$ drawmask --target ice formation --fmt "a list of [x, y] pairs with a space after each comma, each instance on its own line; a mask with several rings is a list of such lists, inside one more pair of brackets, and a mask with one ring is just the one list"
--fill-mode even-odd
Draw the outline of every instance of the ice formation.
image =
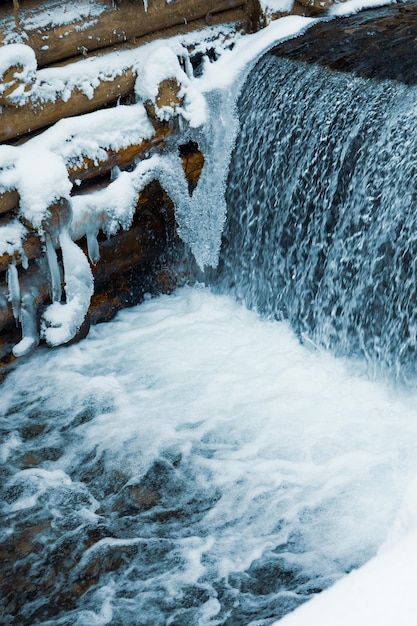
[[93, 291], [93, 278], [88, 261], [80, 248], [72, 241], [67, 230], [60, 232], [59, 241], [63, 258], [66, 304], [55, 301], [47, 308], [43, 315], [41, 332], [48, 345], [54, 346], [66, 343], [73, 338], [80, 328], [87, 313]]

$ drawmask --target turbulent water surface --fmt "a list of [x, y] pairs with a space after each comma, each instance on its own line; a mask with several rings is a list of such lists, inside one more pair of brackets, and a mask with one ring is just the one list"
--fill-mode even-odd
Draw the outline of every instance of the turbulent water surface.
[[[408, 480], [417, 472], [417, 392], [412, 382], [415, 368], [417, 227], [415, 213], [416, 138], [411, 134], [417, 92], [391, 83], [371, 85], [362, 80], [266, 56], [246, 83], [240, 105], [242, 128], [231, 167], [227, 197], [229, 210], [216, 293], [196, 284], [119, 314], [114, 322], [92, 328], [88, 338], [80, 344], [51, 351], [41, 349], [26, 359], [3, 381], [1, 400], [1, 567], [2, 622], [8, 625], [79, 626], [266, 626], [374, 555], [388, 532]], [[370, 379], [371, 368], [388, 370], [391, 379], [408, 378], [407, 390]], [[324, 345], [344, 356], [338, 359], [323, 350]]]
[[118, 314], [116, 321], [93, 328], [85, 342], [64, 350], [38, 351], [5, 380], [2, 391], [2, 447], [2, 584], [6, 624], [149, 625], [268, 624], [373, 555], [387, 532], [408, 478], [416, 469], [415, 395], [390, 392], [352, 371], [353, 365], [301, 346], [285, 322], [263, 321], [228, 297], [215, 295], [204, 289], [185, 288], [172, 296], [162, 297]]

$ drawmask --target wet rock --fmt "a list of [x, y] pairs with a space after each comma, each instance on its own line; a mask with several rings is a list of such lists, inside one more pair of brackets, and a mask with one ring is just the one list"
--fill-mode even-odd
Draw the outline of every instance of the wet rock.
[[351, 72], [358, 76], [378, 80], [389, 79], [399, 81], [409, 85], [417, 84], [417, 66], [415, 62], [415, 55], [417, 48], [417, 3], [412, 2], [405, 4], [400, 3], [376, 9], [368, 10], [351, 16], [318, 23], [310, 28], [301, 36], [283, 43], [273, 49], [272, 54], [310, 63], [316, 63], [337, 71]]

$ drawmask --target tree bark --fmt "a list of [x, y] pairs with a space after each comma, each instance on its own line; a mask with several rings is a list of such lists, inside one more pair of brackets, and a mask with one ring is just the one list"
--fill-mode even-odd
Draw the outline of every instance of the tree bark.
[[66, 102], [59, 97], [55, 102], [49, 101], [43, 103], [30, 100], [26, 105], [19, 107], [4, 107], [0, 115], [0, 142], [7, 141], [51, 125], [60, 119], [93, 111], [107, 104], [115, 101], [120, 97], [124, 97], [133, 91], [136, 76], [132, 69], [128, 69], [122, 75], [107, 81], [102, 81], [94, 91], [94, 96], [90, 98], [76, 88]]
[[[169, 4], [162, 0], [149, 0], [148, 8], [145, 12], [143, 2], [120, 2], [117, 10], [111, 1], [106, 2], [104, 11], [99, 16], [77, 22], [45, 28], [25, 28], [24, 9], [20, 9], [20, 25], [19, 32], [25, 33], [25, 43], [35, 50], [39, 66], [48, 65], [55, 62], [124, 42], [172, 27], [184, 25], [207, 16], [224, 13], [232, 9], [246, 9], [246, 0], [177, 0]], [[5, 45], [8, 28], [3, 27], [0, 36], [0, 45]], [[0, 13], [0, 23], [6, 21], [7, 12], [3, 9]], [[45, 10], [40, 2], [38, 12]]]

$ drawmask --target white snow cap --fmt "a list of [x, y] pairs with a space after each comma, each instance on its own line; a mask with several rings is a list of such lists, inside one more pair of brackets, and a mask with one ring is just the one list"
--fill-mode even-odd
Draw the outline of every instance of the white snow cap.
[[20, 66], [23, 68], [21, 73], [19, 73], [19, 76], [23, 81], [26, 76], [31, 76], [37, 71], [37, 63], [35, 53], [32, 48], [26, 45], [17, 43], [0, 47], [0, 80], [10, 67]]
[[41, 228], [43, 221], [48, 214], [48, 208], [55, 202], [61, 198], [69, 199], [72, 186], [69, 180], [65, 164], [61, 158], [48, 150], [43, 150], [38, 147], [31, 149], [27, 144], [24, 150], [20, 151], [16, 163], [16, 170], [21, 174], [16, 181], [16, 187], [20, 195], [20, 213], [33, 224], [34, 228]]
[[[183, 99], [183, 105], [177, 109], [193, 128], [202, 125], [206, 119], [206, 102], [199, 89], [194, 85], [195, 81], [190, 78], [181, 67], [177, 55], [168, 45], [162, 45], [151, 51], [139, 70], [135, 86], [135, 93], [143, 102], [150, 100], [155, 103], [160, 83], [164, 80], [175, 79], [180, 87], [179, 97]], [[175, 112], [173, 107], [165, 106], [160, 108], [156, 107], [156, 113], [160, 119], [168, 119], [173, 116]]]

